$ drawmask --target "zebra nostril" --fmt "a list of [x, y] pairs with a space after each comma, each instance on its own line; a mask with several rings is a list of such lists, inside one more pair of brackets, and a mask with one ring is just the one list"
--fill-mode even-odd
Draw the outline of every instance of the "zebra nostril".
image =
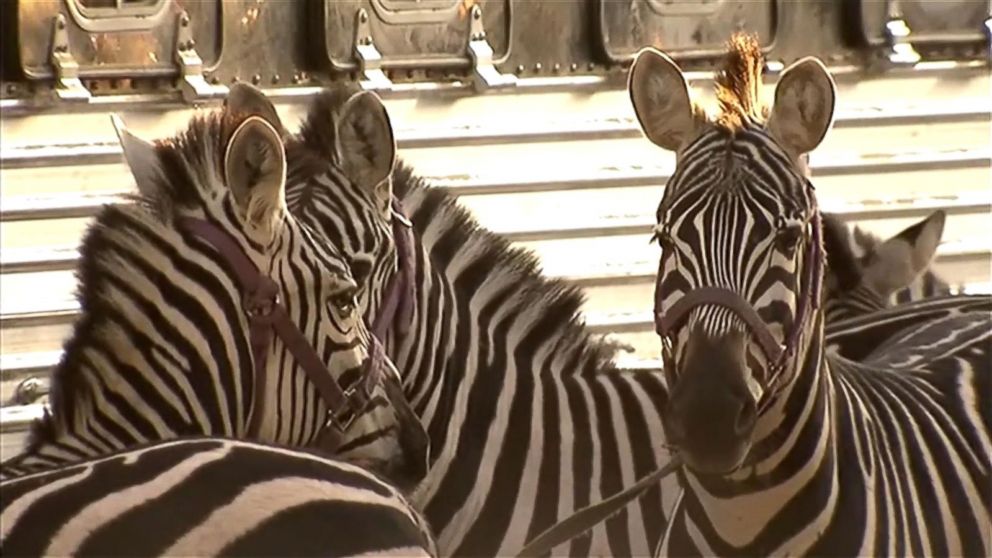
[[748, 434], [753, 427], [756, 421], [756, 407], [754, 403], [750, 398], [746, 398], [738, 411], [735, 422], [735, 433], [739, 435]]

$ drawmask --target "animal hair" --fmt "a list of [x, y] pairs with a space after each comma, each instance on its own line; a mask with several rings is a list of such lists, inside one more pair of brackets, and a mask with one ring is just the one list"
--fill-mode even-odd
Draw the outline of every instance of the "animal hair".
[[761, 100], [762, 73], [764, 64], [764, 58], [756, 35], [739, 32], [733, 35], [727, 44], [727, 50], [721, 70], [717, 74], [714, 86], [720, 111], [715, 120], [716, 125], [730, 132], [740, 130], [748, 124], [764, 124], [768, 116], [768, 108]]

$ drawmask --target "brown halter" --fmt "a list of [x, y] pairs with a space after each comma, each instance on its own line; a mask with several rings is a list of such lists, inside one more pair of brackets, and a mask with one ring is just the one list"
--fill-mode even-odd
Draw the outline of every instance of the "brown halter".
[[[800, 286], [801, 292], [797, 306], [795, 319], [784, 346], [778, 344], [764, 321], [750, 303], [737, 293], [729, 289], [709, 286], [693, 289], [676, 301], [666, 313], [662, 313], [661, 268], [658, 276], [655, 295], [655, 324], [657, 334], [665, 340], [680, 326], [691, 310], [699, 306], [709, 304], [722, 306], [737, 314], [745, 323], [771, 363], [772, 372], [777, 373], [784, 369], [798, 349], [799, 340], [808, 312], [819, 307], [823, 270], [823, 259], [821, 241], [821, 219], [813, 197], [812, 232], [806, 255], [806, 272]], [[666, 355], [665, 367], [672, 365]]]
[[258, 438], [264, 416], [264, 395], [266, 391], [266, 363], [268, 348], [274, 334], [278, 336], [297, 360], [329, 409], [327, 419], [318, 436], [318, 444], [324, 446], [328, 438], [337, 440], [367, 406], [374, 388], [381, 380], [382, 363], [386, 357], [382, 342], [394, 322], [401, 331], [406, 331], [412, 319], [414, 288], [415, 263], [411, 225], [403, 214], [399, 200], [392, 201], [394, 235], [399, 263], [399, 272], [391, 282], [379, 313], [375, 318], [369, 342], [369, 353], [363, 364], [361, 376], [352, 386], [343, 390], [281, 304], [279, 300], [279, 287], [272, 279], [262, 274], [231, 235], [219, 226], [203, 219], [184, 217], [176, 219], [179, 228], [209, 243], [232, 269], [243, 292], [243, 306], [249, 320], [249, 336], [254, 364], [254, 396], [247, 429], [247, 436]]

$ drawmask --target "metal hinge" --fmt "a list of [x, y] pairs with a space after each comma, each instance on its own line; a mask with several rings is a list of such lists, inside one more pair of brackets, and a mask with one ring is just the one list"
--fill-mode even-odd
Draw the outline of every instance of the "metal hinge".
[[53, 18], [53, 38], [50, 55], [50, 62], [54, 68], [56, 81], [54, 92], [60, 100], [72, 102], [89, 102], [91, 94], [83, 85], [79, 77], [79, 66], [69, 50], [69, 44], [66, 26], [66, 18], [62, 13]]
[[888, 4], [888, 19], [885, 26], [885, 35], [891, 49], [888, 58], [890, 63], [901, 66], [914, 65], [921, 60], [921, 56], [914, 48], [909, 39], [912, 32], [908, 25], [904, 20], [898, 0], [890, 0]]
[[225, 97], [228, 92], [228, 87], [221, 85], [214, 85], [207, 82], [203, 74], [203, 63], [195, 49], [195, 42], [193, 38], [189, 17], [187, 11], [182, 11], [178, 17], [178, 26], [176, 38], [175, 60], [179, 66], [181, 82], [180, 86], [183, 99], [187, 102]]
[[366, 89], [388, 90], [392, 88], [393, 84], [382, 69], [382, 56], [375, 46], [371, 34], [371, 28], [367, 11], [363, 8], [358, 10], [356, 17], [354, 45], [354, 51], [358, 62], [361, 75], [359, 81], [360, 85]]
[[470, 19], [469, 40], [467, 49], [473, 66], [474, 85], [477, 90], [515, 86], [517, 82], [517, 75], [500, 73], [495, 67], [493, 61], [494, 51], [486, 39], [486, 34], [483, 24], [482, 13], [480, 5], [476, 4], [471, 9]]

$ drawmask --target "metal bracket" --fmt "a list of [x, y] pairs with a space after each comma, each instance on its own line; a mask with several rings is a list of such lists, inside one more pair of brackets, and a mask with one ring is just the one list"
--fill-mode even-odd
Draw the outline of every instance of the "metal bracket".
[[502, 74], [495, 67], [493, 63], [493, 56], [494, 52], [490, 44], [486, 40], [486, 34], [483, 24], [481, 8], [479, 4], [474, 4], [471, 10], [470, 17], [469, 40], [467, 49], [473, 66], [474, 85], [477, 90], [515, 86], [517, 82], [517, 76], [510, 74]]
[[213, 85], [207, 82], [203, 74], [203, 63], [195, 49], [195, 42], [193, 38], [189, 17], [187, 11], [182, 11], [178, 16], [178, 26], [176, 36], [175, 60], [179, 66], [181, 80], [180, 85], [183, 98], [186, 102], [226, 97], [229, 88], [222, 85]]
[[53, 38], [50, 55], [50, 61], [55, 71], [56, 82], [54, 93], [61, 100], [71, 102], [89, 102], [91, 94], [83, 85], [79, 77], [79, 67], [69, 49], [68, 35], [66, 27], [66, 18], [62, 13], [53, 18]]
[[888, 17], [885, 27], [885, 35], [891, 49], [888, 59], [891, 64], [902, 66], [913, 66], [921, 60], [920, 54], [914, 48], [909, 39], [912, 32], [908, 25], [904, 20], [898, 0], [888, 0]]
[[354, 49], [361, 73], [360, 84], [364, 89], [391, 89], [394, 85], [382, 69], [382, 56], [375, 46], [372, 38], [368, 12], [362, 7], [356, 14]]

